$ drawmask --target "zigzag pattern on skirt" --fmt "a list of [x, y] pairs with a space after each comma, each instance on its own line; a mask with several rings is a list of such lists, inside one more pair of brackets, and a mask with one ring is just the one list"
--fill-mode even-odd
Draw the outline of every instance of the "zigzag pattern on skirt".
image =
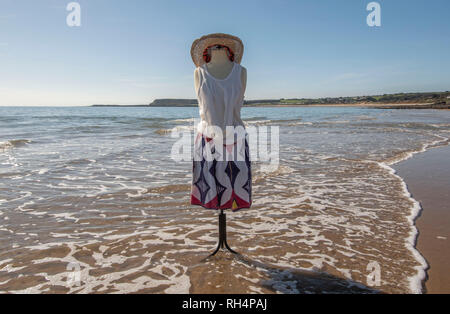
[[[251, 165], [249, 151], [248, 139], [246, 136], [244, 145], [240, 145], [236, 142], [229, 145], [224, 144], [226, 156], [233, 156], [236, 158], [222, 158], [225, 160], [217, 160], [213, 158], [206, 158], [206, 156], [214, 156], [215, 153], [214, 140], [205, 136], [204, 134], [197, 134], [194, 147], [194, 155], [202, 157], [193, 160], [193, 176], [191, 188], [191, 204], [201, 206], [208, 209], [231, 209], [233, 212], [243, 208], [250, 208], [252, 203], [251, 194], [252, 177], [251, 176]], [[235, 157], [238, 155], [237, 149], [245, 149], [241, 152], [241, 156], [245, 156], [243, 161]]]

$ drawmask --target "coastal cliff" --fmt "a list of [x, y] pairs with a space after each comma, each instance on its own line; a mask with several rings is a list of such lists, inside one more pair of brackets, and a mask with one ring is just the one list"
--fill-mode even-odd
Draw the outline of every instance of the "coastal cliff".
[[[244, 106], [299, 106], [330, 105], [352, 105], [367, 106], [372, 108], [407, 109], [413, 108], [416, 109], [450, 109], [450, 91], [444, 92], [408, 93], [389, 94], [370, 96], [331, 97], [319, 98], [291, 98], [248, 100], [244, 100]], [[165, 98], [163, 99], [156, 99], [148, 105], [132, 105], [126, 107], [195, 107], [199, 105], [197, 99], [187, 99]], [[114, 105], [110, 104], [100, 105], [94, 105], [94, 107], [108, 106], [109, 107], [124, 107], [124, 105]]]

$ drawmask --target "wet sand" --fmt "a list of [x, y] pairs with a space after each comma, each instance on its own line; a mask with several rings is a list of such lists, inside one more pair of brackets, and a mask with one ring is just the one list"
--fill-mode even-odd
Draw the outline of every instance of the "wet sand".
[[423, 209], [420, 216], [416, 219], [416, 225], [419, 231], [419, 235], [417, 241], [417, 248], [426, 259], [430, 267], [427, 272], [428, 276], [425, 286], [427, 293], [450, 293], [450, 276], [448, 262], [450, 258], [450, 171], [449, 163], [450, 157], [450, 146], [445, 146], [431, 149], [423, 153], [418, 154], [407, 160], [392, 166], [405, 181], [409, 190], [414, 198], [421, 203]]
[[421, 210], [418, 202], [411, 198], [401, 177], [395, 174], [390, 165], [418, 151], [449, 142], [450, 116], [448, 111], [424, 110], [362, 110], [358, 108], [245, 108], [245, 122], [250, 126], [280, 127], [279, 160], [257, 161], [253, 164], [252, 209], [227, 214], [227, 234], [229, 245], [244, 257], [240, 258], [222, 252], [215, 258], [202, 261], [217, 245], [217, 213], [189, 205], [192, 161], [174, 162], [171, 152], [178, 141], [167, 130], [195, 132], [194, 118], [198, 113], [198, 109], [156, 108], [8, 108], [0, 110], [0, 160], [0, 292], [9, 293], [364, 293], [421, 293], [427, 263], [414, 247], [417, 230], [412, 219]]

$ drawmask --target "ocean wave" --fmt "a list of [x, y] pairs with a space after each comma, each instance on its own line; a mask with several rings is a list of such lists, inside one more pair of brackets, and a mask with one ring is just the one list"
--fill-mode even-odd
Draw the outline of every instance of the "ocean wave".
[[382, 161], [382, 163], [387, 165], [390, 166], [410, 158], [414, 155], [418, 153], [424, 152], [429, 149], [448, 145], [450, 144], [450, 138], [445, 137], [435, 134], [433, 136], [438, 137], [438, 139], [431, 142], [425, 143], [418, 149], [416, 150], [409, 150], [396, 154], [396, 155]]
[[358, 120], [375, 120], [378, 118], [376, 117], [375, 117], [367, 115], [362, 115], [354, 117]]
[[384, 168], [393, 176], [398, 178], [402, 182], [403, 195], [407, 198], [411, 200], [412, 204], [410, 215], [406, 217], [410, 226], [410, 231], [409, 235], [405, 244], [407, 248], [411, 253], [419, 264], [420, 265], [415, 266], [416, 273], [408, 278], [409, 282], [409, 288], [412, 293], [418, 294], [422, 293], [422, 283], [426, 277], [426, 270], [429, 266], [425, 259], [416, 247], [416, 242], [418, 234], [418, 230], [415, 224], [415, 220], [420, 214], [423, 209], [418, 201], [414, 199], [412, 195], [409, 191], [405, 182], [401, 177], [397, 175], [395, 170], [391, 167], [383, 163], [379, 163], [380, 166]]
[[185, 118], [181, 119], [174, 119], [169, 121], [172, 123], [178, 123], [176, 124], [182, 123], [186, 123], [190, 122], [192, 123], [196, 120], [193, 118]]
[[5, 150], [23, 146], [32, 142], [31, 140], [23, 139], [19, 139], [15, 140], [11, 140], [4, 142], [0, 142], [0, 150]]
[[410, 215], [407, 218], [410, 225], [410, 233], [408, 239], [407, 237], [406, 246], [419, 264], [416, 268], [416, 274], [410, 277], [409, 280], [410, 287], [409, 288], [412, 293], [422, 293], [422, 283], [426, 277], [426, 270], [429, 266], [426, 260], [416, 247], [416, 242], [418, 234], [418, 230], [415, 224], [415, 220], [420, 214], [423, 209], [420, 203], [415, 199], [409, 191], [406, 182], [397, 174], [396, 170], [392, 168], [392, 165], [410, 158], [415, 154], [427, 151], [428, 149], [448, 145], [450, 144], [450, 139], [439, 135], [434, 135], [439, 138], [439, 139], [422, 145], [420, 149], [416, 150], [403, 152], [389, 159], [382, 162], [378, 162], [379, 166], [385, 169], [393, 176], [398, 178], [402, 183], [403, 195], [407, 198], [411, 200], [412, 204]]
[[259, 182], [259, 181], [268, 177], [274, 177], [287, 174], [294, 172], [294, 169], [286, 165], [280, 165], [262, 164], [254, 170], [254, 178], [255, 182]]
[[[406, 129], [414, 130], [418, 129], [425, 130], [435, 130], [436, 128], [440, 128], [435, 124], [426, 123], [416, 122], [409, 122], [405, 123], [402, 123], [398, 124], [398, 126]], [[446, 124], [442, 124], [442, 127], [447, 127], [450, 125]]]
[[159, 129], [155, 131], [156, 134], [161, 135], [166, 135], [172, 132], [173, 131], [175, 130], [173, 129]]
[[350, 120], [335, 120], [333, 121], [328, 121], [320, 122], [323, 124], [345, 124], [350, 123]]
[[257, 117], [253, 117], [245, 118], [245, 121], [252, 121], [263, 120], [267, 120], [267, 117], [263, 116], [255, 116]]
[[[0, 251], [0, 289], [7, 292], [159, 292], [202, 293], [206, 291], [224, 293], [232, 289], [242, 293], [285, 292], [308, 293], [312, 291], [294, 271], [316, 269], [333, 275], [344, 283], [366, 285], [369, 261], [382, 264], [381, 291], [389, 293], [421, 292], [426, 264], [414, 246], [417, 233], [414, 220], [421, 208], [389, 166], [427, 149], [449, 144], [448, 121], [440, 113], [421, 124], [405, 123], [424, 118], [420, 116], [397, 116], [376, 111], [378, 119], [374, 122], [359, 113], [344, 114], [323, 120], [323, 114], [295, 118], [303, 112], [283, 116], [258, 111], [257, 116], [243, 120], [250, 125], [280, 125], [280, 166], [274, 166], [258, 161], [252, 162], [253, 186], [253, 208], [229, 215], [230, 245], [246, 257], [257, 262], [256, 267], [221, 257], [221, 263], [198, 263], [217, 243], [217, 215], [189, 205], [191, 170], [189, 163], [173, 163], [169, 157], [168, 138], [153, 134], [170, 136], [171, 131], [194, 127], [189, 116], [160, 119], [123, 116], [110, 121], [86, 121], [78, 116], [72, 121], [58, 121], [58, 116], [50, 121], [25, 121], [28, 129], [16, 123], [18, 131], [9, 137], [33, 139], [33, 145], [0, 155], [0, 178], [8, 189], [4, 200], [0, 199], [2, 220], [0, 227], [7, 235]], [[67, 287], [67, 264], [80, 263], [82, 283], [80, 287]], [[104, 126], [106, 134], [78, 137], [77, 127], [81, 133], [90, 125]], [[28, 140], [0, 142], [0, 149], [28, 145]], [[217, 275], [224, 266], [233, 274], [225, 285]], [[325, 292], [337, 292], [335, 284], [326, 289], [324, 280], [317, 288]], [[343, 119], [351, 120], [349, 124], [338, 124]], [[141, 136], [143, 141], [129, 140]], [[70, 133], [65, 127], [74, 126]]]
[[178, 126], [171, 128], [163, 128], [157, 129], [154, 133], [158, 134], [159, 135], [165, 135], [169, 134], [173, 132], [179, 132], [184, 131], [191, 132], [196, 129], [194, 125], [184, 125], [182, 126]]
[[296, 117], [298, 118], [288, 119], [266, 119], [267, 122], [274, 123], [284, 123], [297, 122], [302, 121], [302, 118], [300, 117]]

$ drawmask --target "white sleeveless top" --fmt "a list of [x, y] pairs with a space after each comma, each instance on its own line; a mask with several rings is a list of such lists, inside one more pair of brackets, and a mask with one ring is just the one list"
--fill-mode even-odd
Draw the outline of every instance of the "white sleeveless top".
[[244, 102], [244, 92], [242, 86], [241, 78], [242, 66], [234, 61], [233, 66], [229, 75], [224, 79], [218, 79], [212, 76], [208, 71], [206, 67], [206, 63], [199, 67], [199, 83], [197, 93], [198, 102], [201, 121], [197, 127], [197, 131], [204, 134], [209, 137], [215, 136], [207, 127], [210, 126], [216, 126], [221, 127], [224, 138], [226, 135], [226, 126], [236, 126], [240, 125], [245, 128], [244, 124], [240, 116], [240, 111]]

